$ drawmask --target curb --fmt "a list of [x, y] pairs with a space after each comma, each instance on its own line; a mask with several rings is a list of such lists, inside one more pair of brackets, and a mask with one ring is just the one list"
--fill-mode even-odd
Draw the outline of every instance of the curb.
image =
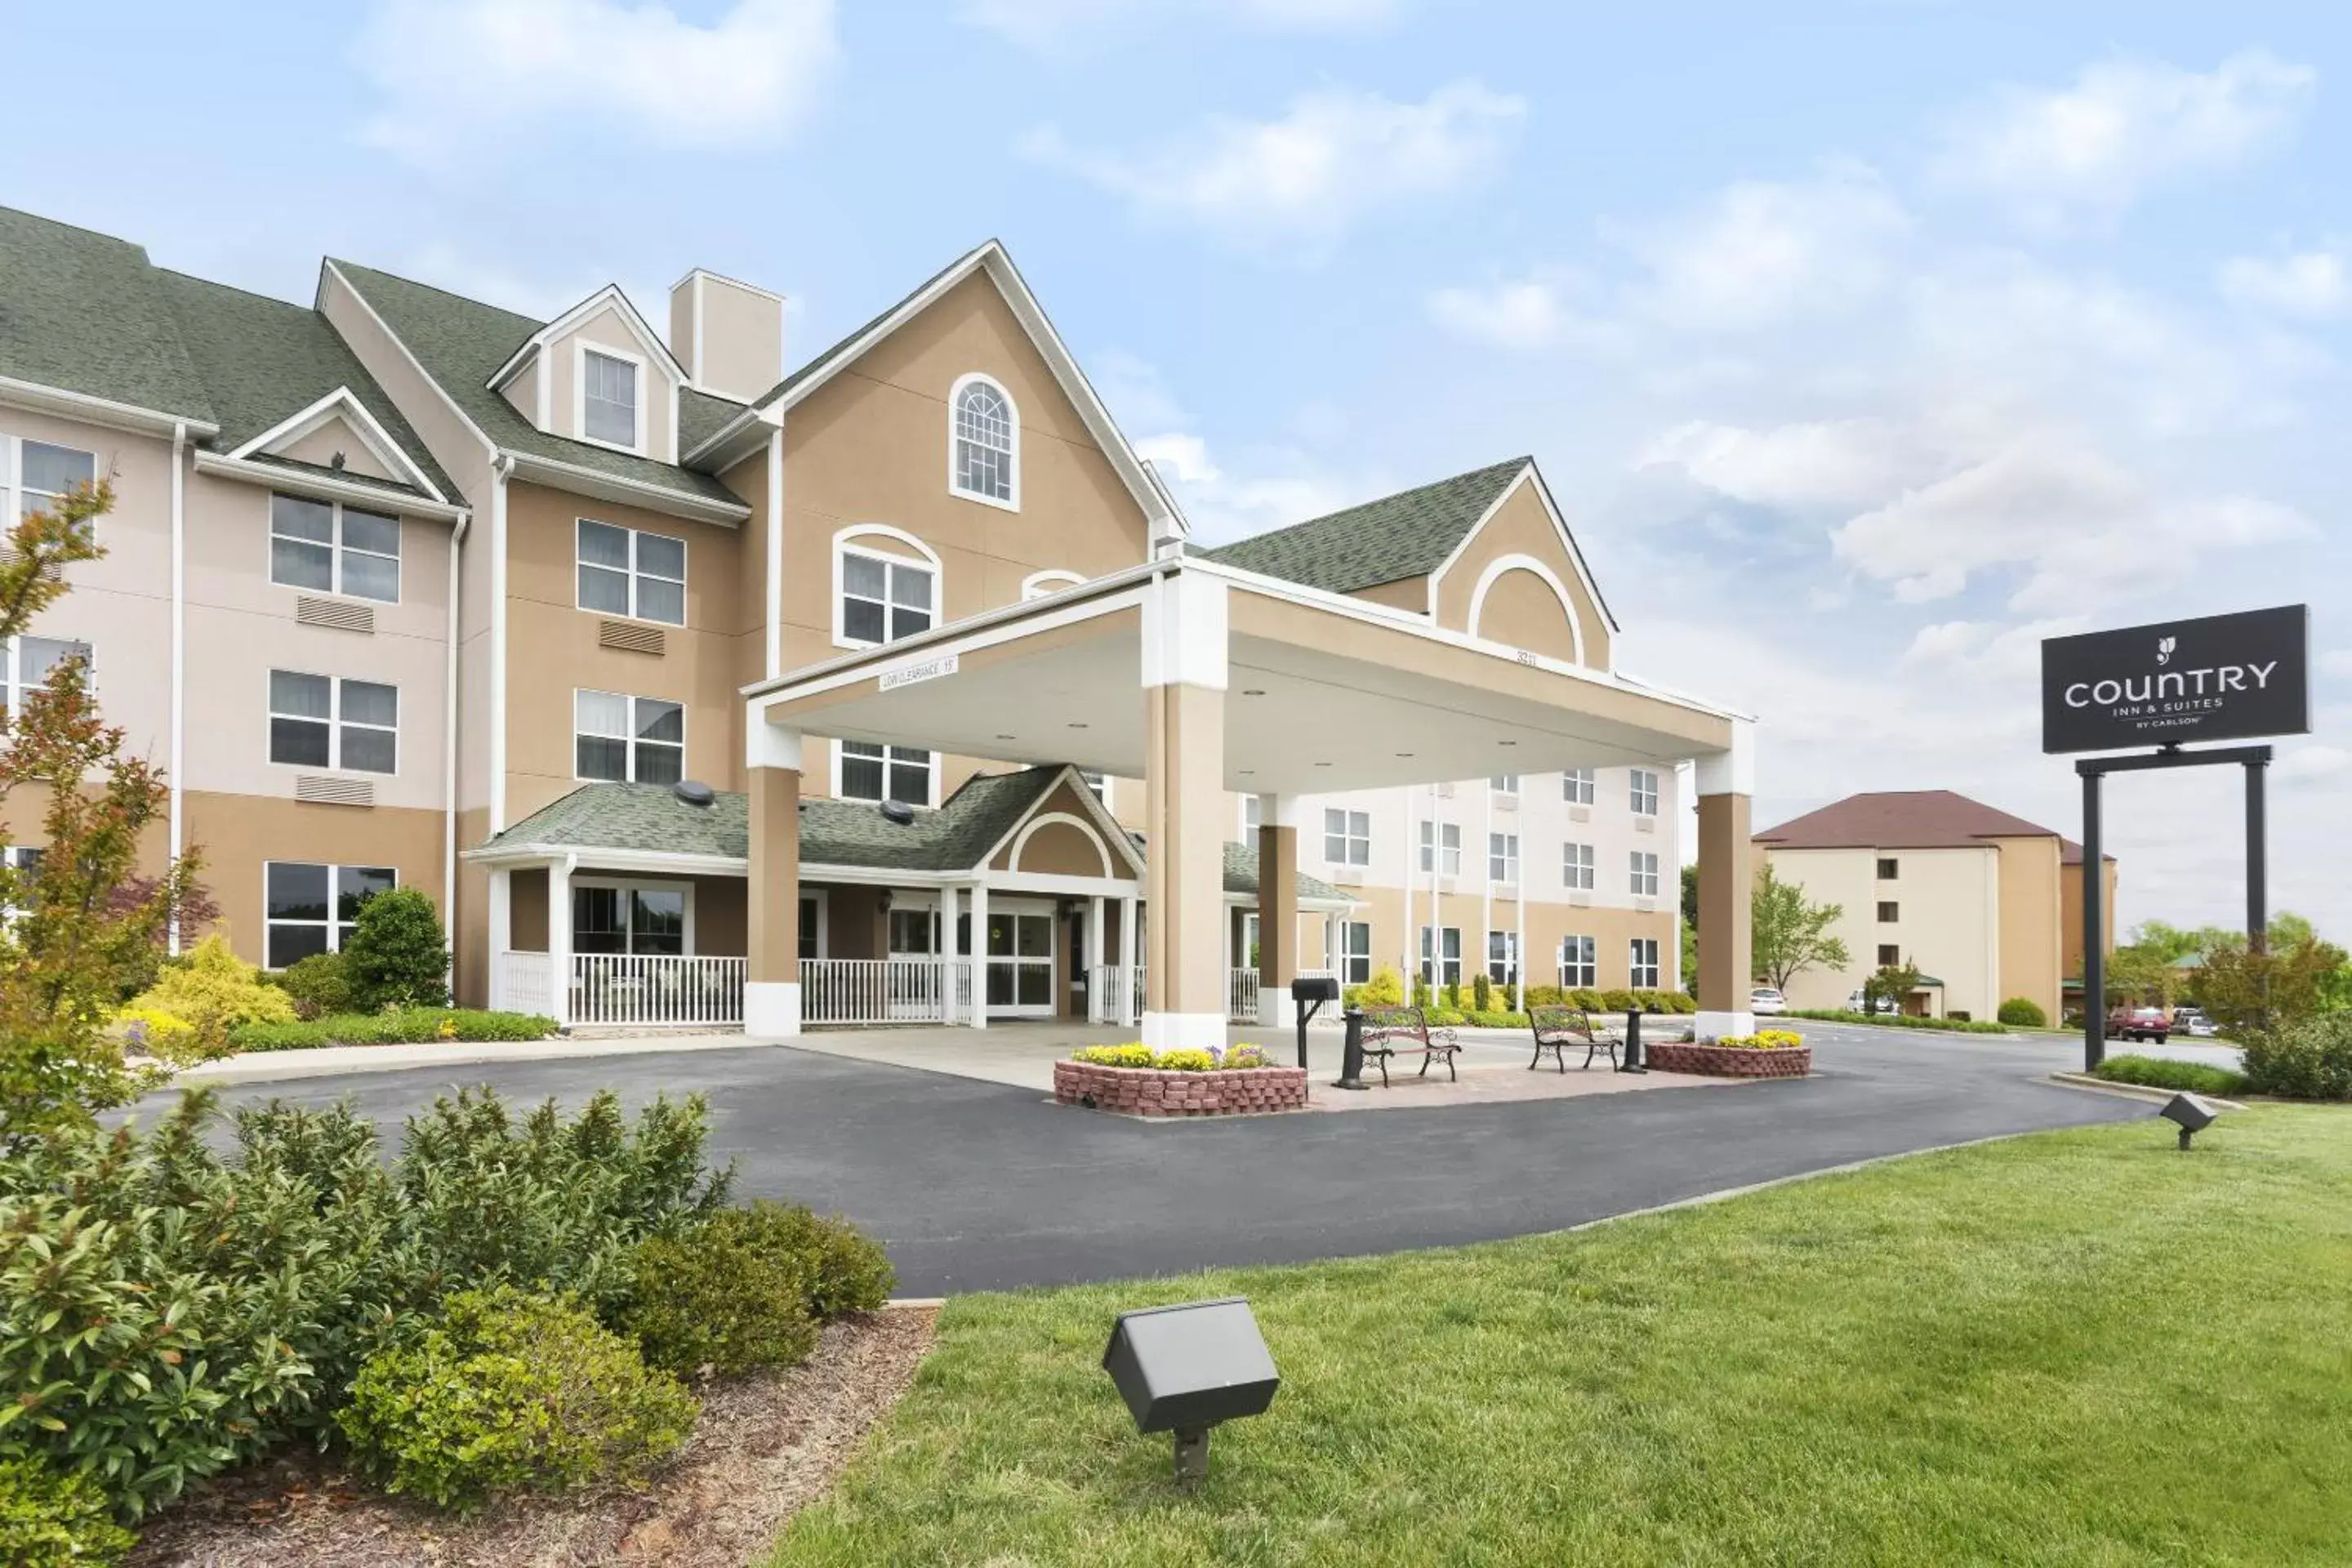
[[[2158, 1105], [2168, 1103], [2177, 1092], [2186, 1092], [2150, 1086], [2127, 1084], [2101, 1079], [2082, 1072], [2062, 1071], [2048, 1075], [2049, 1081], [2072, 1088], [2086, 1089]], [[2211, 1095], [2200, 1095], [2210, 1103], [2225, 1110], [2241, 1110], [2248, 1108], [2243, 1102]]]

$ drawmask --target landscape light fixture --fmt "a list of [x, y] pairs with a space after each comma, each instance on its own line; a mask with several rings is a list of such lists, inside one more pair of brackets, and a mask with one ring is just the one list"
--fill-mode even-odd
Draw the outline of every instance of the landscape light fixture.
[[2159, 1110], [2158, 1116], [2176, 1123], [2179, 1129], [2178, 1146], [2183, 1152], [2191, 1150], [2193, 1134], [2206, 1128], [2217, 1119], [2219, 1111], [2212, 1104], [2194, 1093], [2177, 1092]]
[[1173, 1432], [1175, 1479], [1189, 1488], [1206, 1477], [1209, 1427], [1226, 1420], [1262, 1414], [1269, 1407], [1281, 1381], [1245, 1299], [1235, 1297], [1126, 1312], [1115, 1323], [1101, 1362], [1129, 1407], [1140, 1433]]

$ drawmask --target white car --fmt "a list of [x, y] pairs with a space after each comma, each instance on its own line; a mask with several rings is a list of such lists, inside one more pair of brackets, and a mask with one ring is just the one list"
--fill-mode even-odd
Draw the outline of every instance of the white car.
[[1787, 1003], [1782, 992], [1774, 987], [1760, 986], [1751, 989], [1751, 1014], [1758, 1016], [1780, 1015], [1787, 1012]]
[[1892, 1014], [1896, 1010], [1891, 998], [1880, 997], [1874, 1002], [1867, 998], [1863, 991], [1857, 990], [1849, 995], [1845, 1006], [1846, 1012]]

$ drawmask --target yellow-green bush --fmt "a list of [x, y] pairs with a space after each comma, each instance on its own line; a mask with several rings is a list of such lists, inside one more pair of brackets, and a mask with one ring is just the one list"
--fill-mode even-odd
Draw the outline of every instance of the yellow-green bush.
[[216, 1037], [236, 1026], [256, 1024], [289, 1024], [297, 1020], [293, 999], [283, 990], [262, 983], [257, 968], [236, 958], [224, 936], [215, 934], [202, 941], [185, 959], [167, 965], [152, 987], [133, 1000], [132, 1009], [160, 1011], [185, 1021], [203, 1036]]
[[1154, 1054], [1150, 1047], [1139, 1042], [1120, 1045], [1108, 1045], [1083, 1047], [1074, 1053], [1073, 1060], [1090, 1065], [1131, 1068], [1148, 1068], [1154, 1065]]
[[1205, 1049], [1180, 1048], [1159, 1053], [1154, 1056], [1152, 1065], [1156, 1068], [1167, 1070], [1199, 1072], [1212, 1071], [1217, 1068], [1217, 1058]]
[[148, 1054], [164, 1061], [180, 1061], [194, 1051], [198, 1041], [197, 1029], [186, 1019], [157, 1007], [128, 1007], [118, 1014], [109, 1030], [130, 1052]]
[[1072, 1060], [1090, 1065], [1197, 1072], [1262, 1068], [1269, 1064], [1262, 1047], [1244, 1042], [1229, 1049], [1184, 1048], [1156, 1052], [1139, 1043], [1083, 1047], [1073, 1053]]
[[0, 1459], [0, 1560], [15, 1568], [94, 1568], [119, 1562], [134, 1542], [132, 1535], [115, 1522], [103, 1490], [82, 1475], [55, 1469], [31, 1458]]
[[1804, 1043], [1801, 1036], [1792, 1031], [1769, 1028], [1751, 1035], [1721, 1037], [1709, 1043], [1730, 1048], [1766, 1050], [1800, 1048]]
[[1360, 1006], [1402, 1005], [1405, 999], [1402, 978], [1396, 967], [1384, 964], [1375, 971], [1368, 983], [1358, 990], [1356, 1005]]

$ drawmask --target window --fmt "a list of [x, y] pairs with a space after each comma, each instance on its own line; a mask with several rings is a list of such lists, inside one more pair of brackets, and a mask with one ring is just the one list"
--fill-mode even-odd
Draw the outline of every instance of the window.
[[1461, 979], [1462, 933], [1459, 928], [1423, 926], [1421, 930], [1421, 978], [1426, 984], [1436, 985], [1459, 985]]
[[271, 495], [270, 580], [278, 585], [396, 603], [400, 596], [400, 522], [395, 517], [293, 496]]
[[1253, 794], [1242, 796], [1242, 840], [1244, 844], [1255, 845], [1258, 839], [1262, 825], [1262, 797]]
[[88, 643], [22, 635], [0, 644], [0, 699], [8, 713], [18, 712], [26, 695], [44, 685], [52, 668], [66, 658], [79, 658], [87, 668], [92, 655]]
[[1082, 781], [1106, 808], [1110, 805], [1110, 785], [1108, 776], [1103, 773], [1080, 770], [1079, 775]]
[[1369, 812], [1327, 808], [1325, 812], [1325, 859], [1332, 865], [1369, 866], [1370, 828]]
[[385, 773], [397, 773], [398, 688], [387, 684], [272, 669], [269, 678], [269, 759], [273, 763]]
[[575, 776], [581, 779], [660, 784], [676, 784], [683, 775], [683, 710], [681, 704], [663, 700], [591, 690], [575, 690]]
[[40, 847], [24, 846], [10, 846], [0, 851], [0, 864], [16, 874], [17, 879], [13, 896], [5, 905], [0, 905], [0, 920], [12, 923], [30, 911], [30, 900], [34, 893], [45, 851]]
[[1570, 934], [1563, 938], [1559, 952], [1560, 983], [1563, 986], [1591, 988], [1598, 986], [1596, 950], [1596, 939], [1590, 935]]
[[1370, 982], [1371, 968], [1371, 925], [1368, 922], [1352, 921], [1341, 923], [1342, 950], [1339, 957], [1340, 979], [1344, 984], [1362, 984]]
[[804, 892], [800, 898], [797, 938], [798, 956], [803, 960], [815, 960], [824, 957], [824, 926], [826, 904], [818, 895]]
[[641, 447], [637, 365], [627, 359], [583, 347], [580, 368], [582, 380], [581, 426], [584, 439], [634, 450]]
[[1595, 852], [1593, 845], [1570, 842], [1563, 845], [1563, 883], [1567, 889], [1591, 891], [1595, 888]]
[[1517, 935], [1516, 931], [1490, 930], [1487, 935], [1487, 973], [1489, 980], [1497, 984], [1516, 984], [1517, 977]]
[[1594, 771], [1589, 768], [1570, 769], [1563, 773], [1563, 798], [1566, 803], [1589, 806], [1594, 804], [1596, 784]]
[[1491, 883], [1516, 884], [1518, 880], [1518, 839], [1517, 835], [1489, 834], [1487, 878]]
[[1630, 940], [1629, 968], [1629, 986], [1634, 989], [1656, 989], [1660, 983], [1657, 940], [1654, 938], [1634, 938]]
[[1453, 876], [1460, 875], [1462, 854], [1462, 832], [1458, 824], [1438, 824], [1424, 819], [1420, 825], [1419, 867], [1423, 872]]
[[1899, 919], [1899, 904], [1895, 901], [1882, 900], [1877, 903], [1877, 921], [1884, 923], [1896, 922]]
[[934, 623], [935, 573], [927, 563], [844, 549], [841, 554], [840, 635], [845, 641], [859, 645], [876, 645], [901, 639], [929, 629]]
[[1877, 948], [1877, 967], [1882, 968], [1899, 967], [1901, 963], [1899, 944], [1879, 944]]
[[927, 750], [845, 741], [837, 742], [839, 778], [837, 792], [841, 798], [873, 801], [894, 800], [913, 805], [931, 805], [931, 752]]
[[1011, 399], [998, 385], [982, 377], [971, 377], [960, 382], [952, 395], [951, 491], [970, 498], [1011, 506], [1017, 504], [1016, 440], [1017, 423]]
[[1893, 858], [1881, 858], [1876, 860], [1876, 878], [1880, 880], [1888, 880], [1898, 879], [1899, 863], [1897, 859]]
[[265, 966], [275, 971], [318, 953], [340, 951], [351, 935], [361, 906], [369, 899], [398, 885], [394, 868], [272, 861], [265, 863]]
[[1658, 855], [1654, 852], [1632, 851], [1630, 857], [1630, 890], [1634, 896], [1655, 897], [1658, 892]]
[[684, 887], [574, 882], [572, 889], [572, 951], [577, 953], [683, 956], [687, 951], [689, 900]]
[[1490, 776], [1490, 790], [1496, 795], [1515, 797], [1519, 794], [1519, 776], [1516, 774], [1498, 774]]
[[1633, 768], [1630, 773], [1630, 803], [1632, 811], [1638, 816], [1656, 816], [1659, 805], [1659, 775], [1656, 772]]
[[[1050, 914], [990, 909], [986, 931], [985, 997], [989, 1005], [1040, 1016], [1051, 1016], [1054, 994], [1054, 917]], [[959, 914], [959, 931], [969, 937], [971, 915]], [[970, 951], [960, 936], [959, 951]]]
[[581, 519], [577, 527], [577, 582], [579, 608], [593, 612], [683, 626], [685, 622], [686, 545], [682, 540]]
[[19, 439], [0, 435], [0, 529], [11, 528], [24, 518], [50, 510], [76, 486], [95, 483], [95, 458], [88, 452], [27, 438]]

